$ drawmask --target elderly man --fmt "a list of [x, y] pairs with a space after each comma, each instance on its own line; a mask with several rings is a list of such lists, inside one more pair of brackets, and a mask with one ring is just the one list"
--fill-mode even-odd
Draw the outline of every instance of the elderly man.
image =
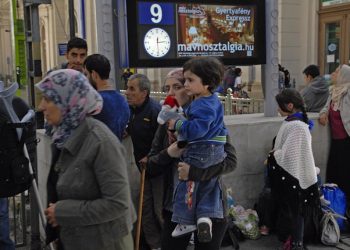
[[[139, 74], [135, 74], [129, 77], [125, 94], [129, 105], [131, 114], [127, 130], [127, 132], [131, 137], [133, 143], [135, 160], [139, 170], [147, 164], [147, 156], [150, 150], [155, 133], [158, 127], [157, 118], [159, 112], [161, 108], [159, 103], [151, 98], [150, 97], [150, 88], [151, 84], [149, 80], [145, 75]], [[144, 191], [144, 198], [142, 218], [142, 230], [147, 243], [151, 249], [160, 249], [161, 243], [160, 237], [161, 233], [162, 218], [161, 214], [162, 208], [162, 190], [163, 180], [159, 177], [153, 178], [151, 179], [146, 176]]]

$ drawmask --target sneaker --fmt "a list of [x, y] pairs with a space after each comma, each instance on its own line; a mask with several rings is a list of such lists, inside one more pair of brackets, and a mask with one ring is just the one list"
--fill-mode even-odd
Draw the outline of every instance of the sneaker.
[[202, 217], [204, 218], [200, 218], [197, 220], [197, 224], [198, 232], [197, 230], [198, 241], [202, 243], [209, 242], [212, 240], [212, 223], [211, 219], [207, 217]]
[[292, 243], [291, 248], [291, 250], [308, 250], [308, 249], [305, 245], [304, 246], [302, 242], [297, 242], [299, 243]]
[[260, 230], [260, 234], [265, 236], [269, 235], [269, 228], [267, 226], [263, 225], [264, 226], [261, 226], [259, 230]]
[[187, 225], [177, 224], [176, 228], [174, 229], [172, 233], [172, 237], [178, 237], [191, 233], [197, 229], [196, 225]]

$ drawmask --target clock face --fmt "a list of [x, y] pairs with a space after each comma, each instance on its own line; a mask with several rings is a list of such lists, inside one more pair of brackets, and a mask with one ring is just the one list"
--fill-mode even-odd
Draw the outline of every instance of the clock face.
[[144, 46], [146, 51], [150, 56], [158, 58], [162, 57], [166, 55], [170, 49], [171, 41], [170, 42], [170, 37], [166, 31], [160, 28], [152, 28], [145, 34], [144, 41]]

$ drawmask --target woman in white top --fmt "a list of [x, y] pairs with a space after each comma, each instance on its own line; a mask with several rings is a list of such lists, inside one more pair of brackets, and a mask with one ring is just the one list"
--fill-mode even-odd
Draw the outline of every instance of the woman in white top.
[[281, 115], [286, 117], [277, 135], [274, 148], [270, 153], [268, 161], [269, 163], [268, 169], [271, 182], [271, 191], [277, 205], [277, 223], [276, 227], [277, 233], [280, 239], [285, 240], [291, 244], [291, 249], [304, 249], [304, 239], [317, 241], [320, 210], [320, 206], [315, 165], [312, 151], [310, 130], [314, 124], [308, 118], [305, 109], [304, 102], [299, 92], [294, 89], [285, 89], [275, 97], [279, 107], [278, 111]]

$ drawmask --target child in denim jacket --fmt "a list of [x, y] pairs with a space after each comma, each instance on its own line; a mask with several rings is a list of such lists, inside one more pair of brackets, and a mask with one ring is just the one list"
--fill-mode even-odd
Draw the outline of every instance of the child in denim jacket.
[[[224, 151], [224, 145], [226, 142], [227, 131], [223, 122], [223, 107], [217, 95], [213, 94], [215, 90], [220, 83], [223, 75], [223, 66], [218, 59], [211, 57], [196, 57], [186, 62], [183, 67], [184, 76], [186, 81], [184, 85], [188, 95], [193, 96], [194, 100], [188, 107], [183, 107], [188, 120], [178, 119], [169, 121], [169, 128], [174, 130], [188, 143], [181, 157], [181, 161], [185, 162], [190, 165], [201, 168], [206, 168], [223, 161], [226, 155]], [[212, 222], [210, 218], [223, 218], [223, 205], [220, 198], [220, 189], [218, 178], [212, 178], [211, 180], [203, 182], [197, 182], [180, 180], [175, 191], [174, 200], [172, 221], [178, 223], [172, 234], [174, 238], [195, 231], [198, 227], [198, 240], [201, 242], [207, 242], [211, 241], [212, 234], [211, 229]]]

